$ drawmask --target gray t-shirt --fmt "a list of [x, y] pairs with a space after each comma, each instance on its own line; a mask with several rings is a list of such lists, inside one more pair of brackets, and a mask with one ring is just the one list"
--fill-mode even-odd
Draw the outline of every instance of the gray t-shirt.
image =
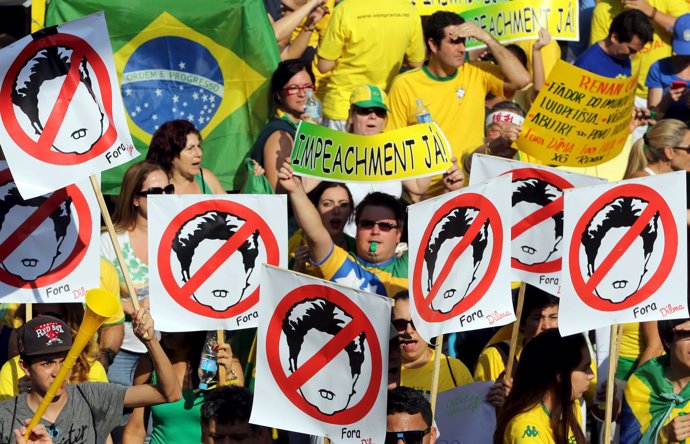
[[[96, 382], [85, 382], [77, 385], [67, 384], [68, 401], [58, 416], [56, 423], [40, 420], [50, 431], [54, 431], [53, 440], [54, 444], [98, 444], [105, 443], [107, 437], [114, 427], [118, 425], [122, 415], [125, 393], [128, 387], [115, 384]], [[34, 411], [30, 409], [27, 403], [27, 392], [15, 398], [11, 398], [0, 404], [0, 444], [15, 444], [14, 429], [22, 426], [25, 419], [33, 417]]]

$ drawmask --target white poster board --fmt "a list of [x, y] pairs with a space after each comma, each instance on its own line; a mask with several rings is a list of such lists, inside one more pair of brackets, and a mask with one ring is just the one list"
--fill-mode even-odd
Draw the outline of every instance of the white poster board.
[[511, 261], [512, 280], [530, 284], [557, 296], [560, 290], [560, 279], [563, 238], [563, 190], [572, 188], [605, 183], [604, 179], [502, 158], [475, 154], [472, 159], [471, 184], [479, 183], [510, 172], [512, 176], [513, 186], [512, 202]]
[[256, 384], [250, 423], [330, 438], [333, 443], [359, 444], [363, 442], [382, 443], [385, 435], [388, 361], [388, 345], [390, 330], [391, 303], [389, 298], [361, 291], [293, 272], [264, 265], [259, 310], [260, 315], [257, 343]]
[[287, 266], [287, 203], [285, 195], [156, 195], [148, 197], [149, 257], [149, 280], [152, 315], [159, 330], [172, 332], [219, 329], [234, 330], [258, 326], [258, 306], [261, 263], [279, 266]]
[[45, 195], [26, 200], [22, 199], [6, 162], [0, 162], [0, 303], [84, 302], [86, 289], [99, 287], [99, 241], [100, 213], [94, 192], [88, 181], [83, 181]]
[[686, 172], [682, 171], [565, 191], [564, 252], [559, 328], [562, 334], [567, 335], [615, 324], [688, 317], [687, 296], [687, 219], [685, 190]]
[[25, 198], [35, 197], [63, 187], [92, 175], [130, 161], [139, 155], [134, 146], [127, 126], [104, 14], [99, 13], [61, 25], [50, 27], [23, 38], [0, 51], [0, 144], [12, 171], [21, 195]]
[[411, 317], [421, 337], [428, 341], [441, 334], [505, 325], [515, 320], [510, 293], [510, 212], [511, 179], [509, 174], [486, 182], [413, 205], [408, 208], [410, 255], [409, 262]]

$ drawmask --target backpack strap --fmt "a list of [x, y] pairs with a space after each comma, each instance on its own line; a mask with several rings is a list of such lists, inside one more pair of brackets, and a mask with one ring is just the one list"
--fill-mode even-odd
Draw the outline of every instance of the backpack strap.
[[95, 444], [99, 442], [98, 439], [98, 431], [96, 426], [95, 417], [90, 405], [79, 384], [74, 384], [74, 386], [81, 396], [88, 407], [94, 432], [95, 438]]
[[455, 388], [456, 387], [459, 386], [458, 385], [453, 373], [448, 355], [445, 355], [448, 369], [452, 380]]
[[[502, 359], [505, 368], [507, 368], [507, 364], [509, 356], [510, 347], [510, 343], [507, 341], [501, 341], [503, 342], [496, 343], [489, 346], [490, 347], [496, 349]], [[516, 355], [513, 360], [513, 366], [511, 378], [513, 377], [518, 363]]]

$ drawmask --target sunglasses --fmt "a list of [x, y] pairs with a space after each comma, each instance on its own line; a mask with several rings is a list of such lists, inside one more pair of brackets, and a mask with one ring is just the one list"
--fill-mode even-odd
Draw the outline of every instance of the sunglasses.
[[402, 319], [393, 319], [391, 322], [394, 327], [398, 332], [402, 332], [406, 330], [407, 329], [407, 325], [410, 324], [411, 328], [415, 330], [416, 330], [415, 326], [412, 320]]
[[397, 444], [400, 439], [406, 444], [421, 444], [424, 436], [430, 432], [430, 427], [424, 430], [416, 430], [400, 432], [386, 432], [386, 435], [384, 443], [387, 444]]
[[393, 229], [400, 227], [397, 224], [383, 221], [383, 222], [366, 219], [363, 219], [358, 222], [358, 227], [362, 229], [371, 229], [377, 225], [382, 232], [389, 232]]
[[298, 94], [301, 92], [306, 93], [315, 91], [315, 86], [312, 84], [306, 84], [301, 86], [297, 85], [289, 85], [282, 90], [289, 96]]
[[355, 113], [361, 116], [367, 116], [371, 114], [371, 113], [375, 113], [377, 117], [381, 118], [385, 118], [387, 114], [387, 112], [385, 109], [377, 107], [372, 107], [366, 108], [355, 106]]
[[680, 146], [676, 147], [672, 147], [672, 149], [678, 150], [682, 150], [686, 152], [690, 152], [690, 146]]
[[175, 188], [173, 184], [169, 184], [163, 188], [161, 187], [151, 187], [146, 190], [136, 192], [137, 196], [145, 197], [149, 195], [173, 194], [174, 194]]

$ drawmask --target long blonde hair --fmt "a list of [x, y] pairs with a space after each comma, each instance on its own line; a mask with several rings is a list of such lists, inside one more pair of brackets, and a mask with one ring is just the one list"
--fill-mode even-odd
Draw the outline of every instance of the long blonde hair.
[[669, 160], [664, 153], [664, 148], [679, 146], [688, 128], [686, 124], [681, 121], [674, 119], [664, 119], [653, 125], [642, 138], [636, 141], [633, 146], [630, 153], [625, 173], [624, 178], [628, 178], [638, 171], [642, 170], [651, 164]]

